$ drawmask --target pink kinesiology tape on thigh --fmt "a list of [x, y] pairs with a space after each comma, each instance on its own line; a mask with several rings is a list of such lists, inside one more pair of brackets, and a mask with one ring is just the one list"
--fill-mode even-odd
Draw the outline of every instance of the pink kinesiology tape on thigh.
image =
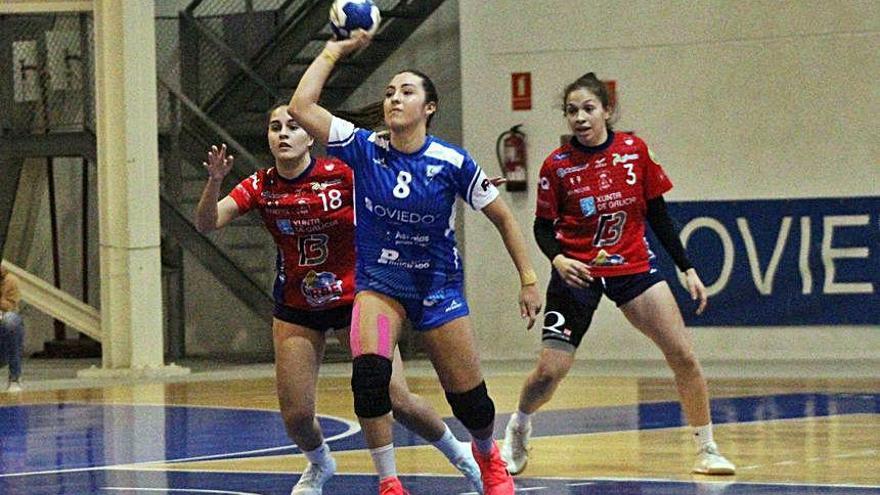
[[360, 334], [360, 323], [359, 321], [360, 305], [357, 301], [353, 306], [349, 337], [350, 349], [352, 357], [359, 357], [362, 353]]
[[391, 360], [390, 329], [390, 324], [389, 319], [385, 314], [380, 314], [377, 318], [378, 344], [377, 353]]

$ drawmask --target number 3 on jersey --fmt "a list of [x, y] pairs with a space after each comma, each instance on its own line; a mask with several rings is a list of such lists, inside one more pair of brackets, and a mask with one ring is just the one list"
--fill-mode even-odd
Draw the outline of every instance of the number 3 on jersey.
[[620, 239], [622, 235], [624, 226], [627, 219], [627, 213], [623, 211], [619, 211], [609, 214], [604, 214], [599, 217], [596, 232], [593, 241], [593, 245], [598, 247], [615, 245]]

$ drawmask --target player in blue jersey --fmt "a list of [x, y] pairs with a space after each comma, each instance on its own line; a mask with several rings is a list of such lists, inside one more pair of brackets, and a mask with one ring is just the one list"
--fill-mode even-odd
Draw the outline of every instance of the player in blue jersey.
[[419, 332], [455, 416], [471, 431], [473, 452], [481, 468], [486, 495], [512, 495], [515, 488], [493, 438], [495, 409], [484, 382], [463, 293], [463, 270], [453, 231], [456, 196], [462, 197], [472, 208], [482, 211], [497, 227], [522, 280], [519, 296], [520, 313], [531, 329], [542, 303], [520, 228], [493, 184], [466, 151], [426, 133], [438, 102], [437, 92], [429, 77], [412, 69], [398, 73], [388, 84], [383, 102], [384, 120], [389, 130], [387, 137], [365, 130], [337, 117], [318, 104], [321, 91], [337, 60], [369, 43], [369, 34], [360, 31], [346, 41], [331, 40], [304, 74], [290, 103], [290, 112], [306, 131], [327, 145], [328, 152], [347, 162], [354, 169], [356, 196], [356, 294], [351, 333], [353, 360], [352, 387], [356, 410], [380, 478], [380, 495], [405, 494], [395, 468], [388, 387], [391, 374], [391, 357], [405, 318]]

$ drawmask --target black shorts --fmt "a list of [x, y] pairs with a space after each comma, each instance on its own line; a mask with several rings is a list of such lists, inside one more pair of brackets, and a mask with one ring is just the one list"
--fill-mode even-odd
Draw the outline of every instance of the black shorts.
[[322, 332], [346, 328], [351, 324], [352, 305], [346, 305], [324, 310], [310, 311], [298, 309], [276, 303], [273, 312], [273, 316], [278, 319], [285, 322], [305, 327]]
[[630, 301], [646, 291], [650, 287], [664, 280], [655, 269], [642, 273], [612, 277], [598, 277], [586, 288], [576, 288], [568, 286], [554, 268], [547, 288], [542, 335], [543, 346], [565, 350], [574, 350], [579, 346], [590, 325], [594, 313], [603, 294], [615, 302], [618, 307]]

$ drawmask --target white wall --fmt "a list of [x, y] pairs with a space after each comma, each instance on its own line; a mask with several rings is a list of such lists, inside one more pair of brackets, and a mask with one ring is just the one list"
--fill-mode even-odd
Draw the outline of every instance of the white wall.
[[[638, 0], [629, 2], [566, 0], [524, 2], [517, 0], [460, 0], [464, 144], [490, 174], [499, 172], [493, 145], [500, 131], [522, 122], [529, 139], [529, 193], [505, 193], [530, 241], [537, 173], [545, 156], [559, 144], [559, 136], [567, 131], [560, 109], [563, 86], [588, 70], [616, 81], [622, 114], [618, 129], [635, 129], [652, 147], [677, 187], [666, 196], [671, 200], [876, 196], [880, 191], [876, 118], [880, 111], [880, 11], [874, 1], [715, 1], [665, 2]], [[514, 305], [519, 282], [497, 234], [482, 214], [465, 216], [468, 295], [485, 359], [531, 358], [538, 349], [539, 331], [526, 336]], [[695, 328], [698, 352], [704, 360], [759, 359], [880, 359], [880, 328], [837, 327]], [[612, 304], [605, 302], [600, 308], [580, 354], [585, 359], [661, 359], [660, 352], [628, 325]], [[533, 110], [512, 112], [510, 101], [510, 73], [532, 72]], [[549, 277], [549, 264], [531, 241], [531, 252], [543, 289]]]
[[347, 100], [343, 108], [353, 109], [382, 99], [385, 88], [392, 77], [400, 71], [408, 69], [419, 70], [429, 76], [436, 86], [439, 96], [438, 112], [432, 122], [430, 132], [447, 141], [455, 143], [461, 143], [461, 119], [460, 54], [458, 24], [458, 2], [447, 0], [372, 74], [362, 84]]

